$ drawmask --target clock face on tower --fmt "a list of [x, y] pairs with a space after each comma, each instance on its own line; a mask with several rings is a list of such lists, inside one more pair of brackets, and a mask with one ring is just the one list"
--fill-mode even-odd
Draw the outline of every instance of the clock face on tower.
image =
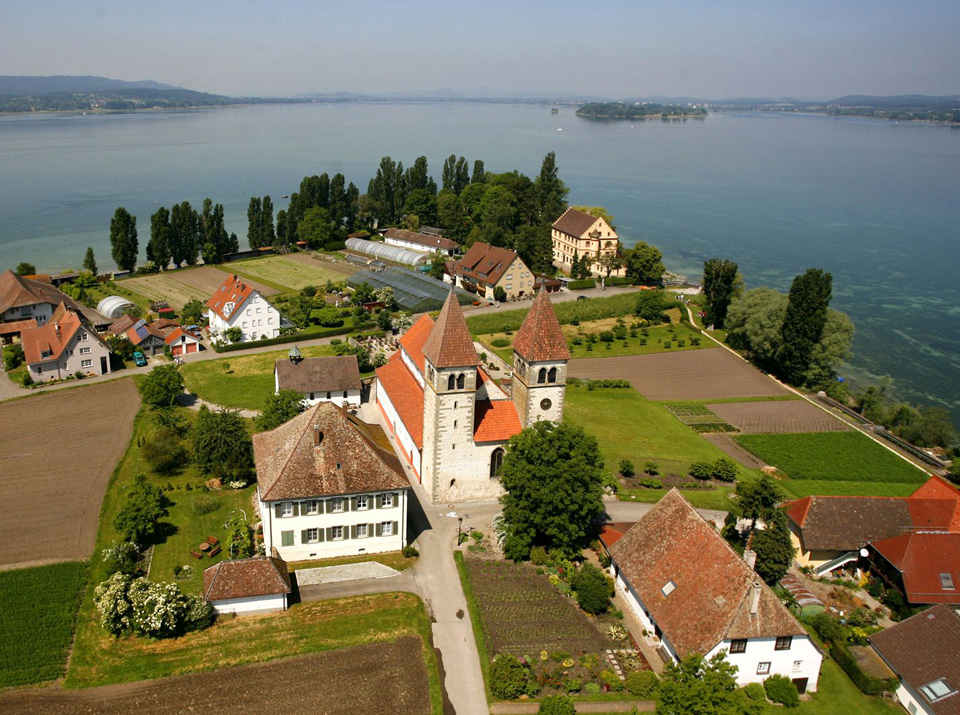
[[540, 406], [542, 410], [548, 410], [552, 407], [552, 402], [549, 398], [545, 398], [540, 402]]

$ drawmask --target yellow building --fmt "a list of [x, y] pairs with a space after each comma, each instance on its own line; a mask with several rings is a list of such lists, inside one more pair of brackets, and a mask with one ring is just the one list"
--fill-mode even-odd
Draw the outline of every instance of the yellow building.
[[[619, 241], [618, 235], [604, 219], [596, 217], [573, 208], [568, 208], [560, 218], [553, 224], [551, 232], [554, 262], [569, 272], [575, 256], [582, 258], [586, 256], [590, 258], [590, 271], [595, 274], [607, 273], [601, 262], [602, 257], [617, 254]], [[622, 270], [612, 272], [613, 275], [622, 275]]]

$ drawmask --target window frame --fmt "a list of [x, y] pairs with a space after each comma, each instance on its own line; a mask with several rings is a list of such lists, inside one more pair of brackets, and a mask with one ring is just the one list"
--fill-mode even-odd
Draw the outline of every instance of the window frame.
[[[344, 540], [345, 536], [344, 527], [342, 526], [331, 526], [331, 540]], [[339, 537], [337, 531], [337, 530], [339, 530]]]
[[[369, 534], [369, 525], [365, 523], [361, 523], [356, 525], [356, 533], [358, 539], [364, 538], [368, 538]], [[362, 528], [362, 533], [360, 532]]]
[[[307, 534], [307, 538], [306, 543], [312, 544], [313, 543], [319, 543], [319, 527], [309, 527], [305, 530]], [[315, 535], [311, 538], [311, 532]]]
[[774, 651], [787, 651], [791, 650], [793, 636], [781, 636], [776, 638]]
[[367, 510], [370, 508], [369, 503], [369, 495], [356, 495], [356, 509], [359, 511], [363, 510]]
[[280, 509], [280, 518], [288, 518], [294, 516], [294, 507], [293, 502], [281, 502]]
[[392, 508], [394, 505], [393, 501], [394, 493], [390, 492], [383, 494], [381, 500], [381, 504], [383, 508]]
[[746, 653], [748, 639], [732, 639], [730, 645], [729, 649], [729, 653], [734, 654]]
[[764, 661], [762, 662], [758, 662], [756, 674], [759, 675], [769, 675], [771, 668], [771, 661]]
[[309, 500], [305, 502], [306, 509], [304, 515], [312, 516], [319, 515], [320, 511], [320, 500]]
[[393, 521], [385, 521], [381, 523], [381, 536], [386, 537], [390, 537], [394, 536], [393, 531]]
[[340, 513], [344, 512], [344, 501], [343, 497], [335, 497], [331, 499], [331, 513]]

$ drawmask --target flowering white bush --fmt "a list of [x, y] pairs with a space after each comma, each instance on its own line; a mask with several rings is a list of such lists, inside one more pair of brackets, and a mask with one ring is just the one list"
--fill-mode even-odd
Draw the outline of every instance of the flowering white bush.
[[102, 627], [113, 635], [117, 635], [132, 628], [132, 608], [126, 593], [133, 578], [126, 574], [117, 572], [96, 587], [94, 595], [94, 602], [100, 615], [100, 622]]
[[131, 630], [139, 635], [160, 638], [172, 637], [188, 631], [207, 627], [213, 622], [213, 608], [199, 596], [183, 594], [178, 585], [171, 583], [150, 582], [144, 578], [132, 579], [128, 574], [116, 573], [95, 588], [95, 603], [99, 611], [102, 627], [115, 635]]
[[122, 542], [120, 543], [115, 543], [102, 551], [102, 558], [111, 574], [119, 571], [128, 574], [132, 574], [136, 569], [140, 556], [140, 551], [138, 545], [132, 542]]
[[186, 605], [184, 596], [176, 584], [150, 582], [145, 579], [137, 579], [129, 586], [128, 595], [133, 610], [132, 621], [134, 630], [139, 634], [159, 638], [176, 636]]
[[244, 489], [247, 485], [247, 481], [232, 481], [228, 483], [228, 487], [232, 489]]

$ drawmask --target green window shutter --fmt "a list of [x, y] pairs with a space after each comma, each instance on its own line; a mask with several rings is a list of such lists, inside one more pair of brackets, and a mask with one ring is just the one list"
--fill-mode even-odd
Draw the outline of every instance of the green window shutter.
[[326, 529], [320, 528], [318, 530], [318, 541], [319, 543], [323, 543], [325, 539], [325, 533]]
[[350, 538], [355, 539], [357, 538], [357, 526], [353, 524], [350, 528]]
[[376, 529], [375, 533], [377, 537], [383, 536], [382, 535], [382, 526], [381, 522], [376, 524]]
[[321, 505], [322, 506], [321, 513], [332, 513], [332, 500], [325, 500]]
[[292, 546], [294, 538], [292, 529], [287, 531], [281, 531], [281, 546]]
[[376, 533], [377, 524], [373, 523], [367, 525], [367, 537], [373, 537]]
[[377, 494], [375, 498], [374, 505], [375, 503], [375, 508], [379, 509], [382, 508], [383, 500], [383, 495], [381, 494]]
[[398, 523], [399, 522], [396, 521], [392, 522], [392, 533], [394, 536], [398, 535]]
[[355, 502], [354, 498], [350, 497], [343, 497], [343, 506], [344, 512], [355, 511]]
[[332, 541], [333, 539], [333, 528], [328, 526], [325, 530], [326, 533], [326, 537], [328, 541]]
[[300, 515], [300, 503], [298, 502], [294, 502], [293, 505], [293, 516], [296, 517]]
[[276, 518], [281, 518], [281, 503], [280, 505], [279, 503], [275, 505], [275, 514]]
[[301, 543], [304, 544], [308, 543], [308, 537], [307, 530], [305, 529], [301, 531]]

